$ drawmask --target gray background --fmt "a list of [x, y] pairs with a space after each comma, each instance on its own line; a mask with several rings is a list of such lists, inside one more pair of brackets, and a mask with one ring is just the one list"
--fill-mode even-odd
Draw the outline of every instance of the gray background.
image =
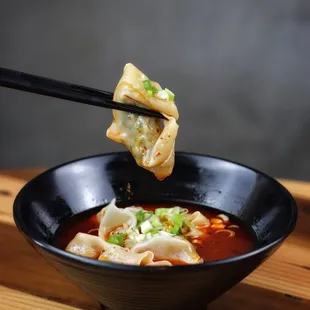
[[[309, 0], [212, 0], [106, 1], [26, 1], [0, 0], [0, 66], [113, 91], [126, 62], [134, 63], [153, 79], [174, 91], [181, 116], [176, 149], [211, 154], [232, 159], [253, 166], [277, 177], [310, 179], [310, 8]], [[40, 166], [51, 166], [86, 155], [125, 149], [105, 138], [105, 132], [111, 121], [111, 111], [0, 88], [0, 168]]]

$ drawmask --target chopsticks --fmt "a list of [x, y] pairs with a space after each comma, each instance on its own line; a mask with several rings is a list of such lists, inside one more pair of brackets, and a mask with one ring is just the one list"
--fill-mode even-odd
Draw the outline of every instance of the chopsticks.
[[118, 110], [151, 117], [165, 119], [165, 117], [160, 113], [156, 111], [146, 109], [131, 105], [118, 103], [113, 101], [113, 93], [65, 82], [55, 80], [26, 73], [0, 67], [0, 86], [23, 91], [72, 101], [86, 104], [104, 108]]

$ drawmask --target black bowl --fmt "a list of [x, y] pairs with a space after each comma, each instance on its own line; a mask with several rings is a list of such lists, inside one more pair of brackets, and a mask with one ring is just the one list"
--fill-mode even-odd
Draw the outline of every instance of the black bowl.
[[[287, 190], [276, 181], [262, 173], [238, 164], [213, 157], [177, 152], [174, 173], [161, 183], [150, 173], [138, 167], [129, 153], [115, 153], [81, 159], [52, 169], [40, 175], [26, 185], [19, 193], [14, 203], [14, 219], [18, 228], [28, 241], [52, 264], [62, 273], [83, 290], [109, 309], [205, 309], [206, 305], [232, 287], [248, 275], [277, 249], [294, 228], [297, 217], [297, 208], [294, 200]], [[174, 201], [194, 203], [218, 209], [233, 215], [253, 228], [258, 238], [259, 244], [254, 251], [228, 259], [198, 265], [167, 267], [143, 267], [122, 265], [93, 260], [68, 253], [51, 245], [54, 236], [60, 225], [76, 214], [109, 202], [115, 196], [118, 201], [161, 202]], [[131, 190], [127, 191], [129, 183]]]

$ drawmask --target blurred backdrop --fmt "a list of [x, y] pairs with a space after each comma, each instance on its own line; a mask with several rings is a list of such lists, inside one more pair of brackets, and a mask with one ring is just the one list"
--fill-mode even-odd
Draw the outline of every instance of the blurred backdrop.
[[[132, 62], [153, 79], [174, 91], [181, 116], [177, 150], [182, 150], [210, 154], [238, 161], [264, 171], [276, 177], [310, 179], [310, 4], [307, 0], [187, 0], [129, 1], [116, 0], [110, 1], [68, 1], [0, 0], [0, 66], [102, 89], [113, 91], [126, 62]], [[0, 88], [0, 168], [43, 166], [48, 167], [83, 156], [125, 149], [106, 138], [105, 133], [112, 119], [110, 111], [69, 102]]]

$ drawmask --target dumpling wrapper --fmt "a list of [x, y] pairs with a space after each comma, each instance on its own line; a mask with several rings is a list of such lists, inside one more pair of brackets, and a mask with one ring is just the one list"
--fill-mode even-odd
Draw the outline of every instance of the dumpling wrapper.
[[[100, 238], [104, 240], [106, 240], [107, 235], [111, 230], [120, 226], [121, 226], [126, 223], [131, 227], [135, 227], [137, 223], [137, 221], [136, 217], [133, 213], [128, 210], [120, 208], [118, 208], [115, 204], [115, 199], [113, 199], [108, 206], [103, 209], [105, 210], [101, 218], [99, 227], [99, 231], [98, 233]], [[102, 210], [100, 213], [102, 214]]]
[[[149, 98], [142, 82], [149, 78], [133, 65], [129, 63], [125, 65], [123, 74], [114, 92], [113, 100], [125, 104], [130, 104], [155, 110], [165, 115], [169, 119], [163, 121], [164, 127], [162, 128], [161, 120], [144, 116], [140, 116], [130, 113], [113, 110], [113, 121], [107, 132], [107, 137], [126, 146], [132, 154], [138, 165], [152, 172], [159, 180], [163, 180], [172, 173], [174, 165], [175, 141], [178, 130], [178, 125], [176, 121], [179, 117], [177, 108], [174, 102], [168, 99], [161, 99], [154, 95]], [[162, 90], [161, 86], [155, 82], [151, 83], [160, 91]]]
[[157, 260], [178, 261], [187, 264], [193, 264], [202, 263], [203, 261], [196, 251], [195, 247], [188, 241], [184, 239], [175, 237], [161, 236], [155, 236], [147, 241], [137, 243], [132, 249], [132, 251], [138, 253], [142, 253], [146, 251], [151, 251], [154, 255]]
[[197, 211], [196, 211], [190, 215], [189, 218], [190, 222], [196, 226], [209, 226], [210, 224], [210, 223], [209, 219], [204, 216], [201, 212]]
[[153, 263], [154, 254], [150, 251], [146, 251], [142, 253], [135, 253], [125, 248], [115, 245], [111, 245], [100, 255], [99, 260], [123, 264], [134, 265], [145, 265]]
[[204, 234], [204, 232], [198, 228], [201, 227], [206, 227], [210, 225], [210, 222], [208, 218], [204, 216], [201, 212], [197, 211], [194, 212], [194, 213], [186, 215], [188, 220], [196, 227], [191, 228], [190, 232], [186, 234], [187, 237], [196, 238], [198, 238]]
[[171, 262], [165, 261], [158, 261], [154, 262], [154, 254], [150, 251], [146, 251], [141, 253], [137, 253], [125, 248], [115, 245], [111, 245], [109, 244], [107, 249], [100, 255], [99, 260], [117, 263], [122, 264], [132, 265], [149, 266], [172, 266]]
[[77, 233], [76, 235], [70, 242], [67, 246], [65, 250], [71, 253], [81, 256], [97, 259], [105, 249], [105, 242], [100, 238], [96, 236], [83, 233]]
[[116, 245], [110, 244], [106, 242], [99, 237], [83, 233], [77, 233], [77, 234], [68, 245], [65, 250], [73, 254], [81, 256], [95, 259], [122, 264], [135, 265], [160, 266], [171, 266], [172, 264], [167, 261], [159, 261], [153, 262], [154, 255], [151, 251], [146, 251], [142, 253], [136, 253], [129, 250]]

